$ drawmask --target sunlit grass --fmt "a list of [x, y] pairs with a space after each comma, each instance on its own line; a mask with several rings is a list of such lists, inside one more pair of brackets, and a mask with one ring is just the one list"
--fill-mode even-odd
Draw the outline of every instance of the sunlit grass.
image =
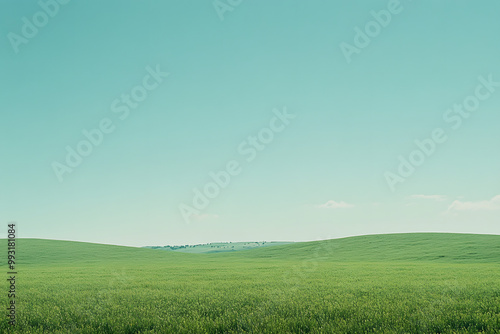
[[[495, 333], [500, 327], [500, 259], [492, 249], [499, 244], [500, 238], [495, 236], [417, 234], [394, 236], [376, 236], [281, 246], [224, 254], [183, 254], [152, 250], [78, 243], [40, 240], [20, 240], [18, 251], [20, 258], [17, 286], [17, 332], [22, 333], [347, 333]], [[420, 252], [401, 248], [409, 242], [424, 245]], [[10, 328], [3, 320], [0, 329], [4, 333]], [[468, 253], [476, 253], [477, 264], [472, 257], [464, 257]], [[7, 301], [5, 292], [2, 299], [5, 306]], [[453, 255], [445, 250], [456, 250]], [[7, 291], [6, 280], [2, 288]], [[404, 259], [405, 254], [413, 259]]]

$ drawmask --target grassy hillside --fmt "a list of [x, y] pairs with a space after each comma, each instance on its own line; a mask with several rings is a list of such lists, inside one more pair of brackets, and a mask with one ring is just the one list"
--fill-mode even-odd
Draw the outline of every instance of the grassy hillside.
[[492, 263], [500, 263], [500, 236], [494, 235], [461, 234], [443, 233], [409, 233], [404, 234], [367, 235], [322, 241], [299, 243], [265, 249], [259, 249], [239, 254], [238, 256], [269, 258], [308, 258], [312, 256], [325, 260], [340, 261], [379, 261], [384, 262], [389, 261], [412, 262], [416, 261], [437, 262]]
[[[500, 295], [499, 236], [443, 234], [402, 234], [367, 236], [262, 248], [245, 251], [213, 254], [189, 254], [148, 249], [50, 240], [22, 239], [18, 241], [18, 272], [16, 304], [18, 326], [12, 331], [5, 321], [0, 322], [0, 333], [272, 333], [496, 333], [500, 327]], [[8, 281], [2, 279], [0, 303], [7, 306]], [[6, 273], [5, 257], [0, 257], [1, 263]]]
[[[16, 244], [17, 262], [21, 268], [24, 265], [45, 265], [59, 263], [64, 264], [68, 263], [75, 264], [83, 264], [109, 262], [119, 262], [144, 259], [153, 260], [160, 259], [166, 254], [159, 254], [148, 249], [120, 246], [68, 241], [39, 239], [17, 239]], [[0, 265], [4, 265], [6, 258], [0, 256]], [[2, 239], [1, 245], [5, 245], [6, 250], [6, 240]], [[175, 258], [176, 254], [172, 254], [171, 257]]]
[[[177, 252], [162, 252], [158, 250], [67, 241], [35, 239], [18, 239], [17, 246], [18, 260], [20, 264], [77, 263], [121, 262], [138, 261], [160, 261], [164, 260], [173, 261], [196, 261], [200, 255], [206, 260], [223, 259], [269, 259], [292, 260], [314, 258], [319, 261], [351, 262], [355, 261], [372, 262], [412, 262], [419, 261], [443, 263], [500, 263], [500, 236], [490, 235], [428, 233], [370, 235], [320, 241], [297, 243], [247, 250], [243, 250], [230, 254], [226, 253], [208, 254], [181, 254]], [[0, 265], [5, 265], [5, 258], [0, 258]], [[5, 244], [6, 240], [2, 239], [0, 244]]]

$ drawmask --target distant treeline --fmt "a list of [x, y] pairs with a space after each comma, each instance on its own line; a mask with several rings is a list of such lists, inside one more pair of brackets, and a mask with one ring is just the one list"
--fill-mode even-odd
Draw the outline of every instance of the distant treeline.
[[[191, 248], [199, 247], [203, 246], [206, 247], [210, 246], [212, 248], [224, 248], [234, 243], [230, 242], [228, 243], [210, 243], [206, 244], [188, 245], [172, 246], [168, 245], [164, 246], [146, 246], [145, 248], [155, 249], [170, 250], [175, 250]], [[244, 246], [249, 245], [257, 245], [257, 246], [266, 244], [266, 242], [248, 242], [244, 243], [236, 243], [234, 244], [239, 244]]]

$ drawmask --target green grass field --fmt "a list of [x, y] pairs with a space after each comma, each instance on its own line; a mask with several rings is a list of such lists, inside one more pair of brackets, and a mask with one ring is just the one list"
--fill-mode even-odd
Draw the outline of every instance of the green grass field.
[[[429, 233], [364, 236], [317, 242], [301, 243], [215, 254], [190, 254], [157, 250], [51, 240], [21, 239], [17, 240], [17, 325], [13, 331], [5, 320], [1, 322], [0, 332], [9, 333], [313, 333], [498, 333], [500, 328], [500, 236], [483, 235], [433, 234]], [[1, 298], [6, 313], [8, 282], [3, 278]], [[6, 254], [1, 259], [2, 268], [7, 272]]]

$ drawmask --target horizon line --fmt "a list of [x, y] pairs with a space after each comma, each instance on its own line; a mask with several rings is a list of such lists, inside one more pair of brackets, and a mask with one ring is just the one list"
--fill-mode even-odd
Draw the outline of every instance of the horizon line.
[[[266, 242], [270, 243], [275, 242], [301, 243], [342, 239], [356, 237], [369, 236], [382, 235], [405, 234], [455, 234], [478, 235], [491, 235], [500, 236], [500, 234], [490, 233], [482, 233], [460, 232], [454, 232], [444, 231], [440, 232], [434, 231], [415, 231], [413, 232], [399, 232], [377, 233], [360, 234], [329, 238], [324, 239], [308, 240], [299, 241], [281, 240], [277, 240], [247, 241], [215, 241], [203, 243], [192, 244], [186, 243], [182, 244], [168, 245], [169, 246], [183, 246], [187, 245], [191, 246], [198, 245], [205, 245], [213, 243], [233, 243], [256, 242]], [[116, 246], [123, 247], [141, 248], [150, 247], [161, 247], [158, 245], [151, 245], [135, 246], [105, 243], [78, 240], [58, 239], [47, 238], [31, 237], [23, 237], [21, 238], [17, 237], [16, 240], [22, 239], [25, 240], [30, 239], [39, 240], [62, 241], [84, 243], [102, 245]], [[10, 240], [7, 238], [0, 238], [0, 240]]]

